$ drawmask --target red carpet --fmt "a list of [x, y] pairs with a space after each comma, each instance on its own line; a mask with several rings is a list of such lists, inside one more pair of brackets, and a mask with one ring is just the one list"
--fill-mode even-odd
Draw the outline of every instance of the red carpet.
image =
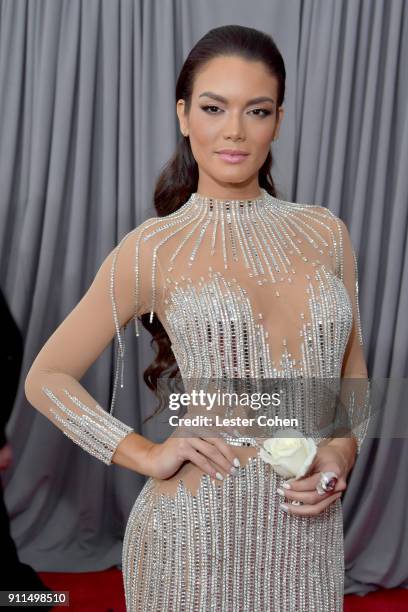
[[362, 597], [354, 595], [346, 595], [344, 601], [344, 612], [408, 612], [408, 589], [379, 589], [379, 590], [368, 594]]
[[[121, 571], [115, 568], [111, 568], [102, 572], [82, 573], [66, 573], [38, 572], [45, 584], [52, 589], [69, 591], [70, 597], [70, 607], [54, 607], [53, 612], [62, 612], [68, 610], [78, 612], [126, 612]], [[382, 589], [362, 597], [351, 595], [345, 596], [344, 612], [408, 612], [408, 589], [396, 589], [390, 590]]]
[[53, 608], [52, 612], [63, 612], [67, 610], [78, 612], [126, 612], [122, 574], [116, 567], [100, 572], [70, 573], [38, 572], [39, 576], [48, 587], [54, 590], [68, 591], [70, 604], [69, 608], [60, 606]]

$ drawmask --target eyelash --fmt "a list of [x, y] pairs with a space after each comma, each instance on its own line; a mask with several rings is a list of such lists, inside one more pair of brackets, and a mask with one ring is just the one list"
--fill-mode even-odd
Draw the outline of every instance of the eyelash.
[[[208, 113], [206, 114], [215, 115], [220, 113], [207, 112], [207, 110], [207, 109], [212, 108], [220, 108], [215, 105], [206, 105], [201, 107], [204, 112], [206, 112]], [[254, 116], [264, 118], [272, 113], [270, 111], [266, 109], [258, 108], [260, 109], [252, 109], [254, 110], [261, 111], [265, 114], [263, 115], [256, 115]]]

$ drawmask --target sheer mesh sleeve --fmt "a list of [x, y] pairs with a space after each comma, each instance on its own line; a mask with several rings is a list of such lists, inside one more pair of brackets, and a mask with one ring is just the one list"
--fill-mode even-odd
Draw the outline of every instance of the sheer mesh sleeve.
[[[85, 373], [116, 335], [119, 341], [119, 361], [124, 359], [124, 340], [120, 336], [129, 321], [148, 311], [151, 291], [151, 273], [149, 263], [152, 256], [150, 248], [140, 238], [143, 224], [126, 235], [104, 260], [88, 290], [79, 302], [46, 342], [32, 364], [25, 381], [25, 393], [29, 402], [60, 429], [64, 434], [85, 450], [108, 465], [112, 464], [112, 458], [118, 445], [133, 429], [112, 415], [114, 395], [110, 412], [105, 411], [79, 382]], [[115, 394], [118, 372], [117, 367], [114, 390]]]
[[341, 375], [342, 379], [340, 401], [342, 408], [345, 412], [348, 425], [357, 441], [357, 453], [359, 453], [368, 429], [370, 413], [370, 387], [365, 358], [359, 307], [358, 272], [357, 261], [354, 249], [347, 226], [341, 219], [337, 218], [338, 232], [338, 275], [346, 288], [351, 302], [353, 315], [353, 323], [343, 359]]

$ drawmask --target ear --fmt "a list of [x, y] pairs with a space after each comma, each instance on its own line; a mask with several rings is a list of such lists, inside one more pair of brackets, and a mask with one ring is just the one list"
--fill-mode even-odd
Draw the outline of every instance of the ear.
[[181, 99], [177, 101], [176, 110], [178, 116], [180, 129], [181, 133], [185, 136], [189, 135], [188, 134], [188, 127], [187, 120], [185, 116], [185, 100]]

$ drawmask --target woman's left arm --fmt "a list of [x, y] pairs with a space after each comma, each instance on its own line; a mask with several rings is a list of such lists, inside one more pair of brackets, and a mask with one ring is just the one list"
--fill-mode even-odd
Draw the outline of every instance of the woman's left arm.
[[341, 392], [339, 397], [340, 417], [339, 421], [345, 425], [344, 429], [349, 433], [352, 429], [352, 436], [347, 437], [335, 436], [328, 442], [328, 446], [342, 454], [348, 473], [354, 464], [366, 435], [370, 414], [370, 391], [367, 367], [365, 358], [359, 304], [358, 266], [355, 252], [347, 226], [340, 218], [335, 217], [337, 228], [338, 269], [337, 274], [344, 284], [351, 302], [353, 318], [351, 330], [343, 360], [341, 374]]
[[[369, 381], [363, 345], [358, 296], [358, 273], [355, 253], [347, 227], [342, 220], [333, 215], [336, 224], [334, 249], [336, 253], [337, 275], [343, 283], [349, 296], [353, 315], [352, 326], [342, 364], [341, 376], [342, 380], [339, 402], [339, 409], [335, 424], [336, 436], [319, 444], [316, 456], [306, 476], [300, 479], [287, 482], [277, 492], [282, 496], [283, 510], [291, 514], [302, 516], [311, 516], [319, 514], [329, 505], [341, 496], [347, 485], [347, 478], [356, 460], [367, 431], [370, 413]], [[320, 473], [333, 471], [339, 477], [334, 490], [320, 495], [315, 488], [320, 480]], [[292, 501], [301, 502], [301, 505], [292, 505]], [[341, 432], [348, 433], [347, 437], [341, 437]]]

